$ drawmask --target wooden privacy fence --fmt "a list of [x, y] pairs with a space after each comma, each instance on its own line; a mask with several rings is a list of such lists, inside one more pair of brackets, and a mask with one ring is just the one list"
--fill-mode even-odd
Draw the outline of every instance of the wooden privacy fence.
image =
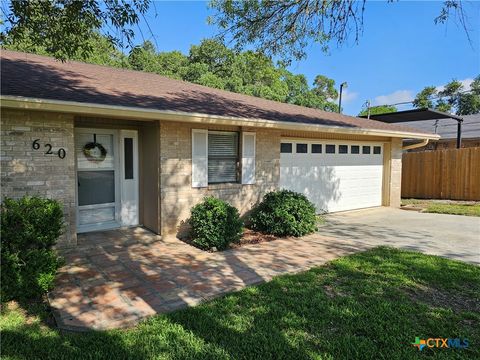
[[480, 200], [480, 148], [474, 146], [473, 148], [451, 149], [432, 151], [404, 153], [402, 165], [402, 183], [401, 187], [402, 197], [407, 198], [466, 200]]

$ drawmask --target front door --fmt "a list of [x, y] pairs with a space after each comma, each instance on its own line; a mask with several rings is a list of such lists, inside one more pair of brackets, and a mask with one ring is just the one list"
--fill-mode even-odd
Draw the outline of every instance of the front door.
[[78, 128], [75, 132], [75, 144], [77, 167], [77, 232], [83, 232], [115, 228], [124, 225], [138, 225], [138, 192], [137, 141], [136, 131], [130, 131], [95, 129], [84, 129]]

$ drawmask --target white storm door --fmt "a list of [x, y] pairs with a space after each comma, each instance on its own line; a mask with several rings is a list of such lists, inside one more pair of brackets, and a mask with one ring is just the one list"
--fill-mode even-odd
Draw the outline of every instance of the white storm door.
[[121, 159], [120, 174], [121, 199], [120, 208], [120, 220], [122, 225], [127, 226], [131, 226], [138, 225], [139, 221], [139, 206], [138, 157], [138, 138], [137, 131], [133, 130], [120, 130], [120, 155]]
[[78, 232], [82, 232], [119, 227], [119, 187], [118, 180], [119, 176], [118, 135], [117, 130], [89, 129], [75, 129], [75, 145], [77, 165], [77, 218]]

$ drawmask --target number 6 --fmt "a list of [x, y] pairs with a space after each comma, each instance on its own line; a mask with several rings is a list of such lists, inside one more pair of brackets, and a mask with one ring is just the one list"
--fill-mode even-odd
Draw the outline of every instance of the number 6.
[[34, 150], [38, 150], [40, 148], [40, 144], [37, 142], [41, 139], [35, 139], [33, 142], [32, 147]]

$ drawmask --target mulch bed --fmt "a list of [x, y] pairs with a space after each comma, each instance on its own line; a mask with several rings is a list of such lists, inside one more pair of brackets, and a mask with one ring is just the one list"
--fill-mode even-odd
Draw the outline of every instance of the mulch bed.
[[269, 242], [278, 239], [276, 236], [254, 231], [246, 228], [242, 237], [239, 243], [235, 244], [231, 244], [230, 248], [238, 248], [246, 245], [253, 244], [257, 244], [265, 242]]
[[[243, 235], [239, 242], [230, 244], [229, 249], [238, 248], [249, 245], [254, 244], [258, 244], [260, 243], [273, 241], [279, 239], [279, 237], [272, 235], [266, 234], [249, 229], [245, 227]], [[195, 243], [194, 245], [188, 235], [178, 239], [190, 245], [195, 247]], [[212, 250], [205, 250], [210, 252]]]

